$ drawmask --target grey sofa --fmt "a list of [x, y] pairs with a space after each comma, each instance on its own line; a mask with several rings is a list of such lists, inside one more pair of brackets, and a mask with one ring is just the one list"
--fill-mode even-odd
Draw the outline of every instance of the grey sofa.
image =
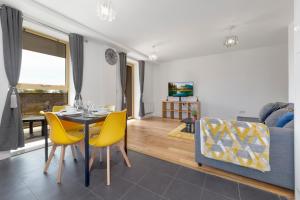
[[[196, 124], [195, 139], [195, 143], [196, 161], [200, 165], [204, 165], [209, 166], [226, 171], [243, 176], [254, 179], [286, 188], [294, 190], [294, 130], [290, 128], [285, 128], [269, 127], [270, 133], [270, 163], [271, 171], [267, 172], [261, 172], [257, 170], [248, 168], [233, 164], [225, 162], [215, 160], [205, 157], [201, 153], [200, 130], [200, 121], [197, 121]], [[253, 117], [250, 121], [257, 121]], [[240, 118], [239, 120], [243, 121], [248, 120]]]

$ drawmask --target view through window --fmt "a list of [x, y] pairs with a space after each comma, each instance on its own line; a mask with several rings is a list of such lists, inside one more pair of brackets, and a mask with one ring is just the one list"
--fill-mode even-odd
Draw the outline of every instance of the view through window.
[[51, 90], [60, 90], [67, 91], [67, 84], [68, 82], [67, 77], [68, 63], [66, 43], [60, 41], [55, 39], [51, 39], [45, 36], [45, 37], [39, 34], [35, 34], [29, 31], [25, 30], [23, 32], [23, 42], [22, 59], [20, 76], [19, 83], [19, 89], [28, 89]]
[[66, 59], [57, 56], [49, 55], [37, 52], [27, 50], [23, 49], [22, 54], [22, 63], [20, 76], [19, 83], [24, 84], [52, 85], [65, 86], [66, 80], [66, 71], [65, 67], [66, 63]]

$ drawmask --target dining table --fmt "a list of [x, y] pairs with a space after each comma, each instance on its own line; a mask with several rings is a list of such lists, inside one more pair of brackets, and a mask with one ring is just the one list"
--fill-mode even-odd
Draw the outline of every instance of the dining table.
[[[85, 182], [85, 186], [88, 187], [90, 183], [89, 160], [89, 155], [90, 157], [89, 148], [89, 133], [90, 125], [95, 123], [104, 121], [106, 118], [108, 114], [103, 115], [99, 116], [84, 116], [83, 114], [77, 115], [65, 115], [57, 114], [57, 115], [59, 119], [71, 122], [75, 122], [84, 125], [84, 130], [83, 128], [84, 136], [84, 162], [85, 162], [84, 166]], [[44, 130], [45, 144], [45, 160], [47, 163], [48, 157], [48, 130], [47, 123], [43, 123], [43, 125], [42, 129]], [[126, 121], [126, 125], [124, 143], [124, 147], [126, 154], [127, 152], [127, 119]]]

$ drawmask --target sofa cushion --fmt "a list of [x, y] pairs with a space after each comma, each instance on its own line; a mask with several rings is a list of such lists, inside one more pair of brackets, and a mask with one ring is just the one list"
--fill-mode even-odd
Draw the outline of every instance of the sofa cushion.
[[259, 114], [260, 122], [263, 122], [264, 123], [266, 119], [267, 119], [270, 114], [277, 110], [285, 107], [289, 105], [288, 103], [278, 102], [274, 103], [269, 103], [263, 106], [263, 108], [261, 109]]
[[288, 109], [292, 111], [294, 111], [294, 103], [289, 103], [287, 106]]
[[282, 108], [288, 107], [290, 104], [291, 103], [279, 102], [274, 103], [277, 105], [279, 109]]
[[276, 127], [283, 127], [289, 122], [294, 119], [294, 113], [292, 112], [287, 112], [287, 113], [281, 116], [278, 120], [276, 124]]
[[292, 120], [290, 121], [284, 125], [284, 128], [289, 128], [294, 129], [294, 120]]
[[264, 105], [262, 109], [261, 109], [259, 113], [259, 117], [261, 122], [264, 122], [267, 117], [276, 109], [275, 103], [269, 103], [265, 105]]
[[291, 111], [287, 108], [282, 108], [273, 112], [266, 118], [265, 123], [268, 127], [276, 127], [277, 122], [280, 117], [289, 112]]

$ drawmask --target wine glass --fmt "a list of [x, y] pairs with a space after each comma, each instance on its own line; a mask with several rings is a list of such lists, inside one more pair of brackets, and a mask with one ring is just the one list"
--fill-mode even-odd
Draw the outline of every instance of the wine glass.
[[78, 99], [74, 101], [74, 106], [78, 112], [79, 108], [79, 103]]

